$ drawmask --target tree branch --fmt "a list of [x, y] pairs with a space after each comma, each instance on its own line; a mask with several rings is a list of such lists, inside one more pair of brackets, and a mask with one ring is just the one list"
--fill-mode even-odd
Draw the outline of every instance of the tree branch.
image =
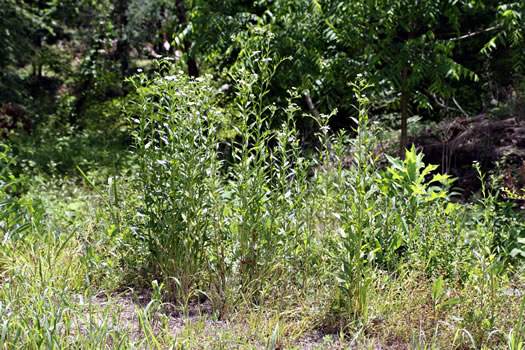
[[458, 37], [446, 39], [446, 40], [451, 41], [457, 41], [465, 39], [481, 34], [493, 31], [501, 28], [503, 26], [499, 25], [495, 25], [497, 26], [490, 27], [476, 32], [472, 32]]
[[[304, 95], [304, 99], [310, 112], [315, 118], [317, 121], [319, 118], [320, 114], [319, 112], [313, 103], [313, 102], [309, 93], [310, 92], [305, 92]], [[329, 153], [330, 157], [334, 160], [336, 158], [334, 153], [332, 149], [331, 143], [329, 138], [328, 135], [325, 135], [325, 144], [326, 148]]]

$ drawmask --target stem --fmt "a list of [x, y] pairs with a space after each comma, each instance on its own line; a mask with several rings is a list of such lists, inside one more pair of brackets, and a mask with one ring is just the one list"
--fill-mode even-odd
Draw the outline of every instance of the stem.
[[401, 130], [400, 151], [400, 155], [401, 159], [404, 159], [404, 155], [408, 145], [407, 132], [407, 124], [408, 104], [407, 83], [408, 75], [408, 71], [405, 67], [401, 73], [402, 78], [401, 99]]
[[[313, 103], [313, 102], [309, 93], [309, 92], [304, 93], [304, 98], [310, 112], [315, 118], [317, 120], [319, 120], [320, 113], [319, 112]], [[327, 134], [326, 133], [324, 139], [326, 149], [328, 152], [330, 156], [330, 158], [335, 159], [335, 155], [332, 149], [331, 143], [329, 138]]]
[[[191, 44], [188, 40], [184, 40], [183, 45], [183, 49], [185, 54], [186, 54], [188, 59], [187, 63], [188, 67], [188, 74], [190, 77], [197, 78], [199, 75], [198, 67], [195, 58], [189, 54], [190, 48], [191, 48]], [[183, 0], [176, 0], [176, 6], [177, 8], [179, 25], [182, 26], [187, 24], [187, 18], [186, 9], [184, 5]]]

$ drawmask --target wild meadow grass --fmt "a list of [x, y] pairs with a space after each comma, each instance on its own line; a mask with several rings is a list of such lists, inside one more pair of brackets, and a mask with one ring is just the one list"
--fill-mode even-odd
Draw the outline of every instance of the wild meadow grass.
[[298, 92], [291, 89], [287, 105], [266, 104], [269, 82], [280, 62], [271, 54], [268, 34], [254, 33], [258, 40], [245, 42], [238, 64], [229, 72], [236, 85], [233, 100], [225, 104], [210, 78], [191, 79], [175, 72], [131, 78], [135, 98], [125, 109], [134, 141], [133, 164], [125, 176], [102, 177], [80, 171], [79, 178], [49, 180], [16, 175], [14, 158], [6, 146], [0, 153], [0, 236], [0, 349], [116, 348], [121, 349], [294, 349], [311, 348], [524, 349], [525, 335], [523, 315], [524, 285], [522, 253], [524, 226], [522, 213], [509, 210], [510, 202], [500, 202], [497, 179], [485, 179], [480, 199], [469, 205], [454, 200], [452, 178], [435, 173], [435, 166], [425, 164], [416, 149], [407, 150], [404, 159], [388, 157], [381, 166], [376, 153], [374, 126], [368, 117], [367, 83], [359, 79], [352, 87], [358, 99], [354, 132], [331, 134], [327, 127], [329, 116], [319, 116], [315, 155], [306, 156], [295, 122], [299, 117]]

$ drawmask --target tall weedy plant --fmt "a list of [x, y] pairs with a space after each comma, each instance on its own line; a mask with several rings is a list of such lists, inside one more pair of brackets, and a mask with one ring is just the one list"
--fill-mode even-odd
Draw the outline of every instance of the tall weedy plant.
[[215, 91], [207, 78], [193, 80], [179, 74], [170, 76], [157, 75], [152, 81], [141, 75], [130, 80], [137, 92], [136, 107], [128, 111], [129, 117], [135, 128], [133, 132], [138, 168], [136, 183], [141, 202], [136, 222], [136, 235], [147, 246], [149, 265], [153, 274], [161, 274], [166, 286], [166, 290], [171, 297], [187, 297], [197, 282], [206, 260], [206, 247], [210, 242], [209, 228], [213, 198], [210, 191], [210, 186], [218, 176], [220, 165], [217, 148], [218, 142], [216, 128], [216, 122], [219, 111], [213, 104]]
[[231, 230], [234, 235], [237, 246], [234, 252], [238, 267], [242, 290], [248, 294], [259, 292], [272, 273], [279, 269], [286, 249], [295, 249], [301, 225], [299, 217], [303, 203], [299, 199], [306, 189], [307, 163], [300, 155], [298, 135], [294, 122], [298, 108], [292, 101], [294, 96], [293, 92], [286, 108], [282, 109], [272, 104], [267, 103], [265, 96], [269, 91], [270, 82], [282, 60], [274, 57], [270, 48], [273, 34], [263, 27], [255, 27], [250, 30], [250, 37], [242, 43], [242, 49], [232, 75], [236, 83], [236, 106], [234, 118], [236, 137], [231, 140], [233, 159], [229, 189], [232, 195], [232, 207]]
[[460, 238], [459, 229], [454, 221], [459, 207], [450, 202], [449, 197], [454, 194], [448, 191], [454, 181], [449, 175], [433, 174], [438, 166], [430, 164], [426, 165], [423, 161], [423, 153], [418, 153], [413, 144], [410, 150], [406, 150], [404, 160], [386, 155], [389, 164], [385, 171], [381, 173], [379, 181], [382, 195], [385, 201], [385, 207], [387, 214], [383, 219], [385, 223], [383, 233], [378, 239], [382, 242], [387, 243], [388, 249], [382, 253], [383, 262], [390, 270], [404, 260], [398, 250], [411, 254], [426, 263], [427, 269], [434, 269], [434, 264], [439, 260], [446, 261], [447, 257], [452, 257]]
[[[357, 125], [356, 137], [350, 141], [352, 152], [352, 165], [346, 169], [341, 165], [337, 167], [337, 197], [341, 206], [340, 223], [342, 267], [339, 275], [340, 287], [342, 292], [341, 301], [350, 315], [361, 318], [366, 321], [368, 314], [368, 291], [371, 280], [371, 275], [370, 263], [373, 259], [376, 250], [370, 243], [376, 234], [377, 226], [374, 211], [377, 205], [379, 190], [376, 179], [377, 175], [375, 164], [375, 140], [369, 124], [368, 113], [368, 100], [364, 92], [370, 85], [360, 78], [353, 86], [357, 98], [359, 102], [358, 111], [358, 119], [354, 119]], [[342, 165], [345, 154], [343, 144], [344, 136], [340, 135], [335, 141], [337, 160]]]
[[[136, 189], [141, 196], [135, 228], [136, 236], [147, 250], [148, 267], [165, 283], [167, 294], [185, 301], [198, 287], [212, 299], [216, 308], [225, 310], [243, 300], [261, 302], [285, 275], [291, 277], [286, 283], [300, 282], [304, 290], [312, 269], [313, 240], [312, 219], [308, 218], [307, 205], [312, 201], [309, 174], [311, 163], [303, 156], [295, 123], [299, 107], [293, 103], [299, 94], [292, 89], [286, 106], [282, 107], [267, 102], [271, 81], [282, 60], [275, 58], [271, 51], [272, 34], [265, 27], [253, 26], [248, 37], [240, 43], [242, 48], [237, 62], [230, 72], [236, 95], [232, 105], [220, 109], [209, 78], [193, 80], [181, 75], [148, 77], [141, 75], [130, 80], [136, 90], [135, 106], [128, 106], [129, 119], [134, 125], [135, 152], [138, 166]], [[225, 132], [217, 130], [227, 125], [232, 129]], [[197, 285], [197, 280], [210, 283]], [[227, 139], [219, 138], [229, 134]]]

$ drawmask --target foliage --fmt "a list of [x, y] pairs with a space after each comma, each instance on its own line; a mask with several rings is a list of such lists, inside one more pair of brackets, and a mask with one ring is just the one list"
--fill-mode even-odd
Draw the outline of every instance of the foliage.
[[[159, 76], [151, 82], [144, 76], [135, 78], [134, 83], [138, 93], [138, 107], [130, 111], [130, 118], [135, 125], [134, 138], [140, 178], [138, 190], [143, 204], [140, 210], [144, 219], [137, 223], [137, 236], [147, 246], [153, 271], [161, 271], [168, 293], [180, 300], [191, 294], [199, 278], [198, 274], [207, 266], [213, 271], [212, 277], [218, 293], [216, 305], [224, 304], [231, 294], [232, 285], [225, 278], [234, 271], [242, 292], [258, 294], [281, 263], [275, 257], [290, 248], [290, 259], [303, 259], [302, 249], [310, 249], [311, 239], [304, 230], [305, 220], [302, 216], [306, 195], [305, 180], [309, 164], [299, 154], [293, 120], [297, 107], [291, 103], [283, 112], [289, 121], [273, 132], [269, 127], [278, 110], [275, 106], [263, 104], [270, 80], [278, 64], [271, 60], [268, 41], [255, 54], [246, 49], [233, 73], [237, 82], [237, 97], [231, 110], [221, 109], [216, 103], [215, 92], [207, 77], [192, 81], [182, 75]], [[230, 120], [234, 133], [226, 142], [227, 147], [218, 148], [221, 122]], [[264, 29], [254, 29], [255, 44], [266, 35]], [[225, 154], [224, 149], [229, 149], [232, 154]]]
[[[338, 168], [336, 186], [341, 206], [340, 218], [341, 222], [340, 230], [341, 234], [342, 254], [341, 288], [346, 294], [343, 300], [348, 313], [362, 318], [366, 323], [368, 315], [368, 292], [371, 281], [370, 266], [378, 249], [370, 245], [374, 238], [378, 226], [375, 216], [367, 214], [376, 211], [379, 189], [375, 180], [376, 175], [375, 162], [373, 151], [375, 146], [374, 135], [370, 133], [368, 114], [368, 101], [363, 94], [364, 90], [370, 86], [361, 80], [353, 87], [360, 103], [358, 109], [359, 115], [357, 137], [351, 142], [353, 163], [349, 169]], [[340, 163], [344, 154], [342, 134], [337, 141], [337, 153]]]
[[2, 74], [10, 64], [19, 64], [31, 56], [33, 48], [30, 36], [35, 34], [37, 30], [50, 30], [36, 10], [32, 7], [23, 2], [12, 0], [7, 0], [2, 2], [0, 9], [4, 15], [1, 28], [2, 32], [2, 38], [0, 42], [0, 65]]
[[[183, 286], [182, 295], [186, 295], [198, 279], [196, 275], [204, 267], [205, 257], [204, 249], [210, 239], [207, 232], [210, 219], [210, 200], [208, 196], [208, 181], [213, 183], [218, 171], [217, 152], [215, 148], [214, 127], [214, 119], [218, 111], [213, 106], [212, 91], [207, 81], [191, 82], [183, 76], [158, 77], [151, 85], [143, 75], [134, 82], [139, 94], [139, 114], [131, 117], [136, 127], [134, 133], [136, 154], [138, 158], [141, 197], [144, 206], [140, 211], [144, 220], [137, 233], [145, 242], [151, 255], [152, 269], [160, 272], [170, 286], [174, 286], [173, 281], [169, 282], [168, 277], [175, 277]], [[173, 294], [175, 287], [168, 287]]]
[[[264, 98], [280, 60], [271, 60], [269, 36], [263, 28], [255, 28], [237, 67], [232, 71], [238, 95], [231, 106], [219, 106], [220, 96], [207, 76], [194, 81], [183, 74], [134, 77], [136, 103], [126, 106], [134, 134], [136, 166], [123, 178], [112, 177], [106, 182], [104, 174], [85, 174], [92, 191], [62, 179], [56, 189], [34, 177], [27, 197], [43, 205], [31, 205], [20, 223], [32, 222], [23, 240], [10, 240], [1, 248], [3, 305], [0, 314], [7, 333], [0, 340], [9, 345], [15, 343], [31, 346], [84, 347], [95, 341], [110, 344], [120, 342], [126, 346], [166, 347], [187, 345], [194, 349], [209, 341], [210, 349], [224, 343], [244, 344], [267, 343], [291, 349], [299, 337], [292, 328], [333, 327], [341, 334], [340, 344], [345, 344], [345, 335], [362, 345], [372, 340], [362, 330], [395, 336], [406, 344], [433, 344], [437, 347], [475, 345], [494, 347], [521, 342], [519, 307], [520, 297], [505, 295], [519, 281], [519, 260], [507, 260], [496, 238], [503, 230], [493, 216], [496, 198], [490, 195], [469, 216], [462, 205], [451, 202], [448, 193], [449, 179], [438, 175], [428, 176], [432, 169], [413, 148], [402, 161], [393, 157], [385, 170], [377, 167], [373, 130], [368, 118], [368, 102], [363, 92], [368, 84], [359, 80], [354, 87], [360, 102], [355, 138], [340, 133], [330, 137], [327, 127], [329, 116], [320, 115], [318, 139], [330, 138], [331, 152], [323, 141], [309, 160], [301, 152], [298, 131], [293, 124], [299, 107], [292, 102], [300, 96], [291, 91], [289, 105], [283, 109], [265, 103]], [[123, 301], [118, 295], [102, 303], [95, 293], [105, 287], [108, 292], [130, 283], [153, 290], [146, 306], [131, 308], [138, 321], [126, 326], [119, 308]], [[234, 319], [244, 319], [261, 337], [255, 339], [244, 331], [209, 339], [201, 331], [209, 318]], [[169, 331], [169, 311], [174, 308], [183, 314], [187, 323], [180, 338]], [[213, 311], [194, 320], [188, 311], [203, 299], [210, 299]], [[276, 131], [269, 126], [279, 112], [287, 121]], [[230, 125], [233, 133], [219, 133], [221, 125]], [[250, 49], [261, 44], [256, 55]], [[336, 339], [323, 342], [335, 346]], [[442, 179], [442, 187], [433, 187]]]
[[449, 188], [453, 180], [449, 180], [450, 176], [438, 174], [433, 176], [430, 182], [426, 179], [433, 171], [437, 169], [437, 165], [424, 165], [422, 152], [418, 154], [413, 144], [411, 150], [406, 150], [404, 160], [401, 160], [387, 156], [390, 164], [381, 180], [383, 193], [393, 197], [406, 200], [407, 216], [412, 221], [415, 214], [422, 209], [428, 203], [440, 198], [447, 198], [448, 195], [446, 190], [439, 186], [429, 186], [435, 182], [440, 182], [445, 188]]
[[35, 53], [34, 37], [40, 32], [47, 33], [52, 32], [52, 29], [38, 11], [24, 2], [13, 0], [5, 0], [0, 5], [0, 10], [3, 14], [3, 18], [0, 25], [0, 104], [2, 105], [9, 101], [20, 103], [24, 97], [20, 90], [23, 90], [23, 86], [15, 69], [26, 64], [31, 60]]
[[[311, 1], [307, 0], [219, 1], [23, 1], [6, 0], [0, 7], [13, 15], [0, 24], [0, 32], [13, 24], [17, 36], [1, 37], [6, 46], [0, 49], [2, 85], [11, 73], [29, 89], [20, 93], [36, 126], [26, 132], [9, 132], [9, 146], [0, 145], [0, 347], [42, 348], [301, 348], [314, 331], [324, 336], [313, 348], [361, 348], [399, 346], [415, 348], [523, 348], [523, 243], [524, 222], [515, 197], [504, 197], [497, 175], [482, 181], [481, 197], [468, 204], [455, 198], [450, 176], [438, 174], [415, 147], [403, 151], [403, 159], [385, 154], [376, 140], [383, 124], [373, 122], [378, 113], [404, 112], [412, 114], [439, 107], [448, 114], [447, 100], [453, 102], [461, 114], [465, 98], [493, 94], [491, 84], [503, 86], [505, 73], [487, 77], [483, 71], [509, 62], [509, 79], [519, 77], [522, 57], [522, 5], [482, 1], [423, 1], [418, 8], [406, 1]], [[183, 59], [165, 57], [152, 64], [140, 51], [158, 51]], [[178, 70], [193, 61], [199, 64], [199, 79]], [[145, 60], [138, 75], [123, 81], [139, 60]], [[25, 35], [31, 38], [25, 47], [15, 42]], [[174, 50], [163, 45], [173, 37]], [[345, 125], [334, 133], [329, 127]]]
[[0, 144], [1, 149], [0, 152], [0, 216], [2, 239], [3, 244], [11, 240], [15, 241], [25, 236], [32, 229], [27, 221], [27, 213], [24, 200], [19, 197], [25, 181], [24, 176], [16, 176], [13, 169], [17, 164], [8, 146]]
[[[303, 94], [311, 95], [315, 107], [326, 113], [335, 108], [339, 110], [338, 116], [331, 123], [347, 129], [351, 124], [350, 115], [356, 100], [345, 84], [359, 73], [363, 73], [375, 86], [373, 105], [382, 115], [397, 113], [402, 115], [402, 121], [413, 115], [440, 118], [446, 115], [479, 113], [494, 98], [486, 94], [489, 89], [495, 95], [519, 76], [519, 70], [513, 69], [513, 74], [494, 75], [487, 67], [493, 67], [496, 72], [502, 71], [504, 64], [519, 67], [523, 53], [520, 47], [521, 27], [515, 25], [522, 12], [522, 6], [515, 4], [500, 5], [483, 1], [431, 1], [422, 3], [415, 7], [409, 2], [395, 0], [387, 2], [366, 1], [362, 2], [286, 0], [277, 2], [265, 1], [251, 5], [230, 1], [210, 3], [193, 1], [191, 32], [184, 32], [194, 43], [192, 50], [201, 56], [219, 75], [223, 67], [233, 62], [240, 51], [240, 46], [232, 37], [245, 37], [254, 23], [269, 25], [275, 36], [273, 48], [283, 57], [292, 56], [296, 59], [284, 62], [282, 74], [278, 72], [272, 90], [274, 100], [282, 99], [287, 87], [293, 84]], [[484, 45], [494, 40], [501, 43], [490, 56], [480, 54]], [[406, 147], [406, 123], [401, 121], [403, 131], [401, 155]], [[510, 59], [498, 50], [511, 50], [514, 54]], [[312, 135], [308, 121], [302, 120], [307, 134]], [[510, 42], [501, 39], [513, 37], [517, 40]], [[495, 33], [498, 39], [489, 37]]]

